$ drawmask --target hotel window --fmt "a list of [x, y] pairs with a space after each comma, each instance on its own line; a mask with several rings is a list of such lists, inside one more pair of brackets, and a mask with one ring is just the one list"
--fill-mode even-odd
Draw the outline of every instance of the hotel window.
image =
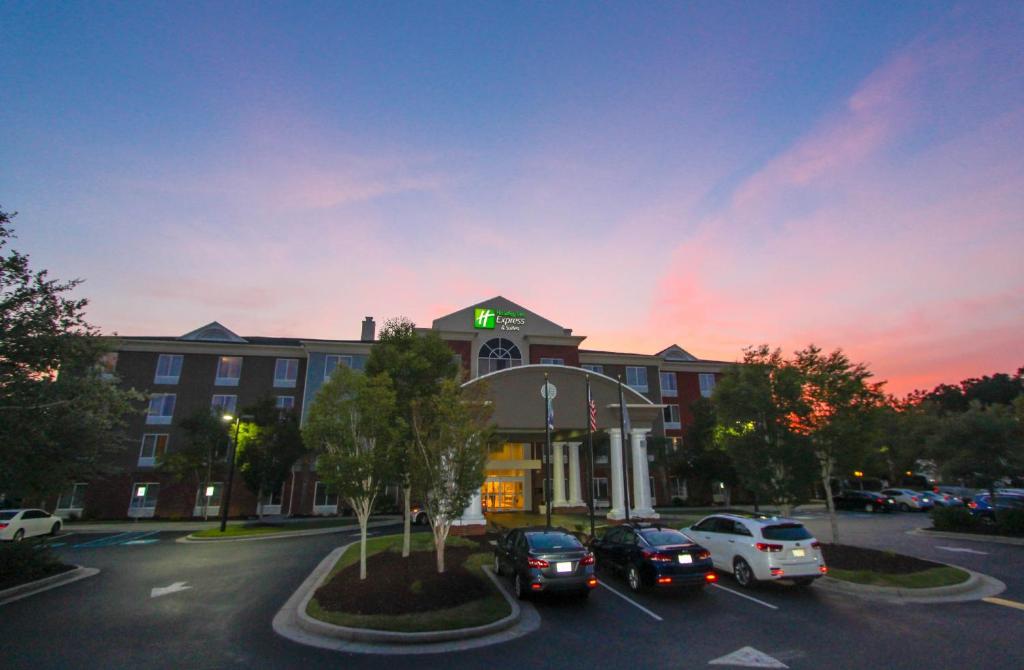
[[211, 403], [211, 412], [219, 416], [226, 414], [235, 415], [237, 406], [237, 395], [213, 395]]
[[482, 375], [512, 367], [522, 366], [522, 358], [519, 348], [512, 342], [503, 338], [496, 338], [487, 342], [481, 347], [478, 360], [479, 366], [479, 374]]
[[102, 355], [99, 360], [99, 370], [100, 378], [106, 380], [110, 380], [114, 379], [118, 360], [118, 352], [109, 352]]
[[678, 405], [671, 404], [665, 406], [663, 410], [666, 429], [678, 429], [681, 427], [680, 418], [680, 409]]
[[82, 511], [84, 504], [84, 496], [87, 485], [86, 483], [75, 483], [70, 490], [60, 495], [57, 505], [57, 510], [62, 511]]
[[663, 397], [668, 396], [677, 396], [678, 394], [676, 373], [671, 372], [661, 372], [660, 376], [661, 392]]
[[276, 360], [274, 380], [274, 387], [283, 388], [294, 388], [296, 385], [299, 359], [288, 359], [280, 358]]
[[609, 498], [608, 491], [608, 479], [605, 477], [595, 477], [593, 481], [594, 487], [593, 495], [595, 500], [606, 500]]
[[582, 364], [581, 367], [586, 370], [596, 373], [600, 374], [604, 374], [604, 370], [603, 365], [595, 364]]
[[156, 482], [135, 482], [132, 487], [128, 517], [152, 517], [154, 514], [160, 490], [160, 484]]
[[565, 365], [563, 358], [543, 358], [539, 359], [541, 364], [552, 365]]
[[276, 400], [275, 405], [278, 410], [290, 410], [294, 408], [295, 400], [294, 396], [276, 396]]
[[220, 386], [238, 386], [243, 362], [242, 357], [232, 356], [223, 356], [219, 358], [215, 381], [215, 385]]
[[147, 416], [146, 423], [152, 425], [166, 425], [171, 423], [174, 411], [176, 400], [176, 394], [153, 394], [150, 398]]
[[626, 373], [627, 385], [636, 390], [642, 392], [648, 392], [647, 368], [639, 366], [626, 366]]
[[703, 397], [707, 398], [711, 396], [716, 383], [714, 374], [710, 373], [700, 373], [699, 376], [700, 392]]
[[152, 467], [156, 465], [165, 453], [169, 438], [169, 434], [143, 434], [142, 439], [138, 462], [138, 467]]
[[353, 357], [350, 355], [325, 355], [324, 381], [326, 382], [329, 378], [331, 374], [340, 364], [351, 369], [353, 368]]
[[315, 486], [314, 503], [314, 507], [337, 507], [338, 503], [338, 495], [328, 490], [327, 485], [323, 482], [317, 482]]
[[179, 380], [182, 366], [183, 359], [183, 355], [177, 355], [161, 354], [158, 359], [154, 381], [155, 384], [177, 384]]

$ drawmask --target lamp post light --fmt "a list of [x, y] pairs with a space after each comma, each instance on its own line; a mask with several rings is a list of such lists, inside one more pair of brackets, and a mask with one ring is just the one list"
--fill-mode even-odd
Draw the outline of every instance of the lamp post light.
[[229, 451], [229, 467], [225, 489], [221, 501], [220, 518], [221, 516], [220, 529], [221, 534], [225, 532], [232, 490], [232, 485], [235, 468], [235, 461], [240, 423], [242, 418], [250, 419], [250, 416], [233, 416], [229, 414], [225, 414], [222, 418], [226, 421], [234, 421], [234, 437], [231, 443]]

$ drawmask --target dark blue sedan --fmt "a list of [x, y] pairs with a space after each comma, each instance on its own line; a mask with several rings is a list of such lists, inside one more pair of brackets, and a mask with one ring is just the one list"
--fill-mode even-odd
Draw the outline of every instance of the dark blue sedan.
[[640, 591], [650, 587], [685, 587], [697, 591], [717, 580], [709, 552], [676, 530], [647, 524], [624, 524], [609, 529], [602, 538], [596, 539], [590, 544], [599, 566], [625, 575], [631, 590]]

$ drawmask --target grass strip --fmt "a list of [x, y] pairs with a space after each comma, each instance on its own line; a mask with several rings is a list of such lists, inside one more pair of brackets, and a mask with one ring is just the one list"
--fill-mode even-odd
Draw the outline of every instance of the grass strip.
[[[311, 520], [276, 524], [270, 523], [264, 524], [249, 522], [229, 524], [223, 534], [218, 528], [206, 529], [192, 533], [191, 537], [206, 538], [235, 537], [263, 535], [294, 531], [349, 526], [358, 527], [358, 522], [355, 518], [350, 517], [346, 518], [318, 519]], [[379, 520], [371, 516], [370, 521]]]
[[840, 580], [858, 584], [914, 589], [948, 586], [965, 582], [970, 576], [967, 572], [951, 566], [945, 566], [907, 574], [893, 574], [883, 573], [867, 570], [846, 570], [833, 568], [829, 569], [828, 576]]

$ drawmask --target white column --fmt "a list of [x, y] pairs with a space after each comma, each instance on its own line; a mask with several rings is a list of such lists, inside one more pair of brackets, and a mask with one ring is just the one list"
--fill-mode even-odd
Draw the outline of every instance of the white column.
[[647, 454], [647, 447], [645, 437], [647, 429], [632, 429], [630, 433], [631, 449], [633, 465], [634, 505], [631, 514], [639, 518], [658, 518], [659, 516], [651, 506], [649, 472], [649, 464]]
[[565, 495], [564, 474], [564, 443], [558, 442], [552, 444], [553, 457], [552, 469], [553, 491], [553, 505], [556, 507], [565, 507], [567, 503]]
[[568, 504], [572, 507], [579, 507], [584, 505], [581, 494], [581, 477], [579, 453], [580, 443], [577, 442], [568, 443], [569, 451], [569, 499]]
[[622, 443], [621, 430], [617, 428], [608, 428], [609, 438], [609, 449], [611, 506], [607, 514], [608, 519], [616, 520], [625, 519], [623, 476]]
[[486, 525], [486, 520], [482, 512], [482, 498], [481, 493], [478, 489], [473, 495], [468, 506], [465, 509], [462, 516], [453, 522], [453, 525], [461, 526], [472, 525]]

